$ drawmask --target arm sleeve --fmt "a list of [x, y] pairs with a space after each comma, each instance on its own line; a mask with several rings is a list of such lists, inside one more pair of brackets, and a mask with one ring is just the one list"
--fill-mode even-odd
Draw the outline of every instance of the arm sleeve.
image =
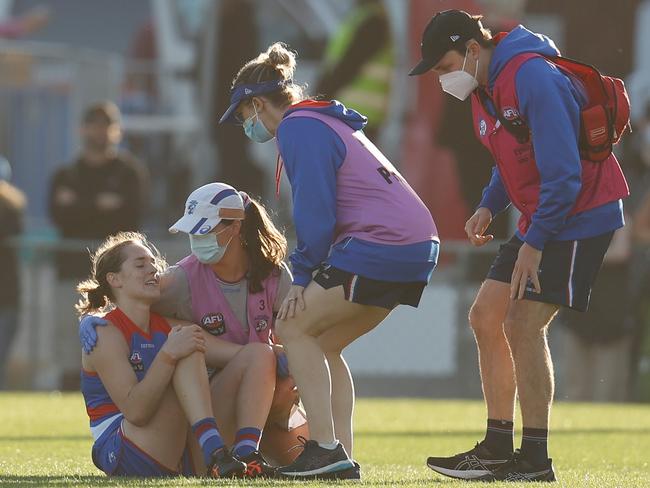
[[575, 203], [581, 188], [581, 165], [578, 146], [580, 115], [579, 94], [569, 79], [554, 66], [542, 58], [535, 58], [523, 64], [516, 75], [516, 88], [521, 114], [531, 130], [533, 147], [538, 171], [540, 176], [540, 190], [538, 207], [532, 217], [531, 225], [524, 238], [525, 242], [539, 250], [543, 249], [545, 243], [558, 233]]
[[483, 189], [482, 198], [477, 208], [483, 207], [488, 208], [494, 217], [499, 213], [505, 210], [511, 203], [500, 176], [497, 166], [494, 166], [492, 170], [492, 175], [489, 184]]
[[320, 120], [306, 117], [297, 117], [283, 121], [279, 127], [277, 132], [279, 148], [292, 188], [293, 214], [297, 238], [297, 246], [290, 256], [295, 285], [306, 286], [311, 280], [313, 270], [326, 258], [333, 240], [336, 221], [336, 183], [337, 171], [345, 158], [345, 147], [343, 142], [333, 130]]

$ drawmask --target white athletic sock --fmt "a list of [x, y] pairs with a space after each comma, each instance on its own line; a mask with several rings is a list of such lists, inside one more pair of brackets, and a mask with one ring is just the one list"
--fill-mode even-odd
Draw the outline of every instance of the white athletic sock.
[[329, 443], [324, 443], [318, 442], [318, 445], [322, 448], [330, 450], [334, 450], [339, 445], [339, 441], [337, 440], [333, 441], [335, 442]]

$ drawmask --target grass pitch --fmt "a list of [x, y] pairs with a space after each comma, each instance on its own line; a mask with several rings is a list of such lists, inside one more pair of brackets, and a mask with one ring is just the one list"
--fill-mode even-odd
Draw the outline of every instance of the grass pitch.
[[[0, 487], [25, 486], [93, 487], [98, 486], [207, 486], [211, 485], [240, 486], [326, 486], [329, 483], [235, 482], [180, 478], [161, 480], [125, 479], [110, 479], [97, 470], [90, 459], [91, 440], [82, 398], [80, 394], [0, 393]], [[484, 408], [482, 403], [471, 401], [438, 401], [403, 399], [359, 399], [355, 416], [356, 437], [355, 456], [362, 466], [363, 482], [347, 482], [340, 485], [395, 487], [417, 486], [464, 487], [478, 485], [442, 477], [425, 467], [426, 456], [451, 454], [470, 448], [484, 433]], [[650, 405], [604, 405], [560, 403], [554, 408], [550, 446], [559, 483], [554, 486], [571, 487], [650, 487]], [[529, 483], [503, 483], [490, 486], [535, 486]]]

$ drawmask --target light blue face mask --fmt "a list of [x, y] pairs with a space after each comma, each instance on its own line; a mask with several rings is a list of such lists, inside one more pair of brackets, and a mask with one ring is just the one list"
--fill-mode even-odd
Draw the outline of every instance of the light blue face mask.
[[243, 126], [246, 136], [254, 142], [263, 143], [272, 139], [273, 135], [267, 129], [262, 121], [259, 117], [254, 103], [252, 104], [256, 113], [243, 122]]
[[189, 235], [192, 254], [203, 264], [214, 264], [220, 261], [223, 257], [232, 238], [232, 236], [224, 246], [219, 245], [216, 236], [228, 229], [227, 228], [217, 233], [211, 233], [204, 235]]

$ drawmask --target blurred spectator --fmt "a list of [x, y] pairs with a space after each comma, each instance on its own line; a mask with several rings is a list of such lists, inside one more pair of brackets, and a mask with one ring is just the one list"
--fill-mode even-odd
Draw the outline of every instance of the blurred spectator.
[[155, 27], [152, 20], [148, 19], [144, 24], [140, 25], [135, 33], [130, 45], [128, 54], [130, 63], [122, 89], [122, 95], [121, 106], [124, 113], [145, 114], [154, 113], [158, 96], [156, 76], [157, 49]]
[[[2, 279], [0, 283], [0, 390], [5, 389], [5, 369], [18, 323], [19, 293], [20, 286], [17, 255], [13, 247], [5, 245], [0, 245], [0, 269], [2, 269]], [[18, 234], [22, 231], [22, 217], [26, 202], [24, 194], [10, 183], [11, 169], [6, 159], [0, 157], [0, 241]]]
[[[82, 150], [76, 161], [59, 169], [52, 178], [50, 194], [50, 214], [62, 237], [71, 239], [100, 240], [119, 231], [139, 230], [147, 197], [148, 179], [147, 169], [129, 153], [118, 151], [117, 146], [121, 139], [120, 112], [116, 105], [108, 101], [90, 106], [85, 112], [81, 126]], [[76, 316], [73, 306], [78, 296], [75, 289], [76, 282], [89, 275], [89, 259], [86, 251], [80, 250], [60, 251], [57, 258], [59, 284], [57, 291], [58, 329], [56, 336], [58, 341], [56, 355], [61, 371], [62, 388], [77, 388], [80, 363], [76, 333]]]
[[375, 143], [379, 131], [387, 116], [394, 62], [394, 52], [387, 12], [381, 0], [357, 0], [357, 4], [332, 38], [327, 48], [324, 72], [315, 87], [315, 93], [330, 99], [337, 99], [347, 106], [368, 117], [368, 124], [364, 130], [367, 137]]
[[42, 29], [49, 22], [50, 16], [50, 10], [47, 6], [43, 5], [34, 8], [19, 16], [7, 19], [0, 20], [0, 38], [19, 38], [27, 36]]

